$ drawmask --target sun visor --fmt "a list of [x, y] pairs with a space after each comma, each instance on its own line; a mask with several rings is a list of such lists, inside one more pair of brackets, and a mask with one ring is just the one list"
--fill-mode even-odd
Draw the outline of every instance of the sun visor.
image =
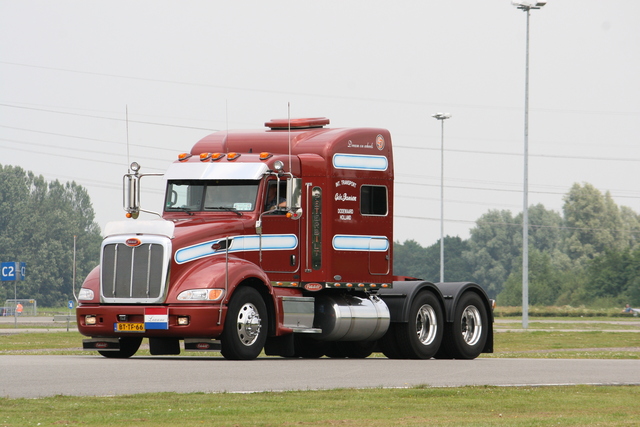
[[172, 163], [163, 177], [168, 180], [257, 180], [261, 179], [268, 169], [265, 163], [200, 163], [191, 162], [187, 163]]

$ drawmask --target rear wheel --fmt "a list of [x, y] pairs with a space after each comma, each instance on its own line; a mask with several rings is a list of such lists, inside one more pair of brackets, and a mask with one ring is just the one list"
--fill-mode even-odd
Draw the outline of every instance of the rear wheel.
[[121, 337], [119, 339], [120, 349], [116, 351], [104, 351], [98, 350], [98, 353], [107, 358], [128, 358], [132, 356], [136, 353], [140, 346], [142, 341], [142, 337]]
[[402, 324], [392, 323], [389, 326], [389, 328], [383, 337], [379, 340], [379, 344], [382, 352], [387, 358], [392, 359], [403, 359], [409, 357], [401, 352], [397, 340], [397, 334], [398, 327]]
[[485, 345], [489, 331], [487, 312], [481, 298], [475, 292], [467, 292], [460, 299], [455, 308], [454, 321], [447, 329], [448, 335], [445, 340], [442, 356], [450, 358], [463, 359], [474, 359], [480, 355]]
[[247, 287], [243, 287], [236, 290], [229, 304], [223, 332], [221, 338], [221, 353], [226, 359], [244, 360], [255, 359], [263, 349], [267, 336], [267, 312], [265, 303], [257, 290]]
[[405, 323], [398, 323], [392, 326], [380, 342], [383, 352], [388, 358], [428, 359], [434, 356], [438, 350], [442, 341], [444, 324], [442, 310], [439, 300], [433, 293], [427, 291], [419, 293], [411, 304], [409, 312], [409, 321]]

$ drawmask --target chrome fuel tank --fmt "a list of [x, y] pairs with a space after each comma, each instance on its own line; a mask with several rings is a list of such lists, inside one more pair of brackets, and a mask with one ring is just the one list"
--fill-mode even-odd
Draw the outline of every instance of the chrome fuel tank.
[[390, 322], [390, 313], [386, 304], [375, 295], [364, 298], [348, 294], [337, 294], [335, 295], [325, 295], [316, 297], [314, 327], [322, 329], [322, 333], [315, 338], [325, 341], [372, 341], [381, 338], [388, 329]]

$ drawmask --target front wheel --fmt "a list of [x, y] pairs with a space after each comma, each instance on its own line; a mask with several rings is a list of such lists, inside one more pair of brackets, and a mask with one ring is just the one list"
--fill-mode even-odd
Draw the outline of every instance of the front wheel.
[[447, 337], [445, 338], [443, 358], [468, 359], [474, 359], [480, 355], [486, 343], [489, 332], [489, 328], [487, 310], [480, 297], [475, 292], [467, 292], [460, 299], [455, 308], [454, 321], [447, 329]]
[[257, 290], [247, 287], [243, 287], [236, 290], [229, 304], [223, 332], [221, 338], [221, 353], [226, 359], [243, 360], [255, 359], [261, 352], [267, 339], [267, 312], [265, 303]]
[[142, 337], [121, 337], [119, 339], [120, 349], [116, 351], [102, 351], [98, 350], [98, 353], [107, 358], [128, 358], [132, 356], [136, 353], [140, 346], [142, 341]]

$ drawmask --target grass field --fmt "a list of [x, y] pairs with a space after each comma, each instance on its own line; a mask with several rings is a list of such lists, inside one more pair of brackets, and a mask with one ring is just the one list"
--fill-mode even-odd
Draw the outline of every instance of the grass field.
[[[80, 397], [62, 396], [34, 399], [16, 399], [0, 398], [0, 426], [90, 425], [95, 426], [316, 426], [424, 426], [428, 425], [521, 426], [546, 425], [575, 426], [595, 425], [604, 426], [635, 426], [640, 416], [640, 386], [565, 386], [560, 387], [484, 387], [383, 389], [280, 392], [246, 394], [162, 393], [106, 397]], [[529, 330], [523, 332], [516, 322], [496, 322], [495, 330], [508, 329], [514, 332], [496, 332], [495, 337], [495, 352], [481, 357], [625, 358], [640, 359], [640, 327], [637, 318], [616, 318], [548, 317], [543, 320], [530, 318]], [[82, 336], [76, 332], [3, 334], [0, 328], [0, 365], [5, 354], [92, 354], [81, 351]], [[202, 357], [203, 353], [182, 353]], [[139, 354], [148, 354], [148, 350], [142, 349]]]
[[547, 425], [574, 426], [635, 426], [640, 416], [640, 387], [573, 386], [569, 387], [521, 387], [513, 388], [485, 387], [340, 390], [242, 394], [181, 394], [167, 393], [106, 397], [75, 397], [61, 396], [37, 399], [0, 399], [0, 426], [47, 426], [72, 425], [105, 426], [334, 426], [364, 427], [397, 425], [406, 426], [438, 425], [443, 426], [524, 426]]

